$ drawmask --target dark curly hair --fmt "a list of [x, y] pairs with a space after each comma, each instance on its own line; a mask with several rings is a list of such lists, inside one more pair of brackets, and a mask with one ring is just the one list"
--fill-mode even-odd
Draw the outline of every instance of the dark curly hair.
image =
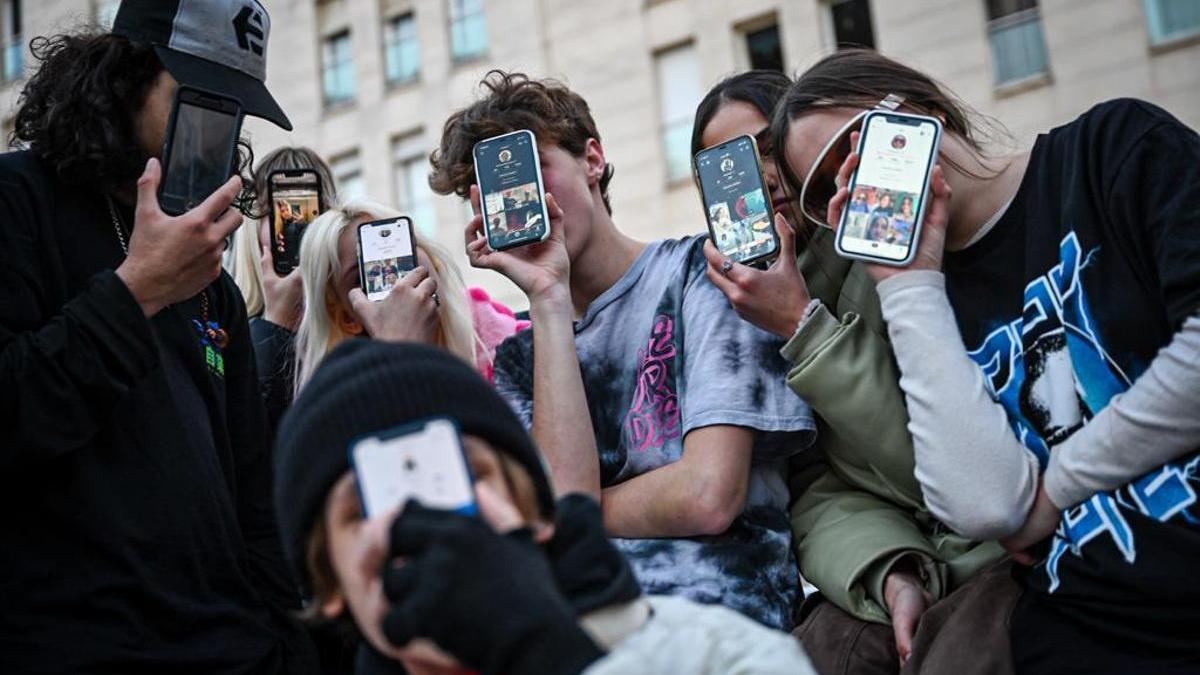
[[[601, 139], [586, 100], [556, 80], [532, 80], [526, 74], [492, 70], [479, 83], [487, 92], [484, 97], [450, 116], [444, 126], [440, 146], [430, 157], [432, 169], [429, 179], [430, 187], [439, 194], [454, 193], [466, 200], [470, 188], [476, 181], [473, 158], [473, 145], [484, 139], [522, 129], [531, 130], [540, 142], [557, 144], [576, 157], [584, 155], [588, 139]], [[600, 182], [600, 190], [606, 209], [612, 213], [608, 189], [613, 173], [613, 165], [607, 164]]]
[[[33, 39], [30, 44], [31, 55], [41, 64], [22, 89], [9, 146], [26, 147], [53, 168], [60, 179], [69, 185], [84, 185], [106, 194], [135, 182], [144, 170], [148, 157], [138, 142], [135, 121], [163, 67], [152, 46], [107, 33], [85, 31]], [[247, 213], [254, 203], [254, 181], [248, 178], [254, 155], [247, 142], [239, 141], [238, 173], [243, 176], [244, 189], [234, 206]]]

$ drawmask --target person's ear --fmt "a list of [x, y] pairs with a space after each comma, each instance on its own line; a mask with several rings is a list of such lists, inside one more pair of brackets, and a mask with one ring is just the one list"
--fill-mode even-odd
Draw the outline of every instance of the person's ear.
[[329, 294], [327, 294], [326, 301], [326, 310], [328, 315], [331, 316], [338, 327], [345, 334], [355, 336], [362, 335], [365, 331], [364, 327], [352, 313], [348, 311], [345, 307]]
[[345, 610], [346, 606], [345, 599], [340, 589], [332, 591], [330, 596], [321, 603], [320, 607], [320, 611], [323, 617], [330, 620], [337, 619]]
[[603, 148], [600, 142], [594, 138], [589, 138], [586, 143], [584, 153], [584, 159], [586, 163], [586, 168], [589, 186], [597, 184], [602, 180], [607, 167], [607, 162]]

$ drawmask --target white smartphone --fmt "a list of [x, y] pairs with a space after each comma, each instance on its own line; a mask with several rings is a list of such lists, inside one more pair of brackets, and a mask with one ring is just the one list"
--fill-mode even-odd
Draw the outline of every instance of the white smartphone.
[[357, 440], [350, 448], [350, 458], [355, 471], [365, 517], [369, 518], [389, 513], [401, 507], [412, 497], [427, 507], [474, 515], [478, 513], [471, 474], [457, 425], [449, 418], [432, 418]]
[[549, 236], [550, 226], [536, 139], [530, 130], [520, 130], [478, 142], [473, 149], [475, 171], [480, 192], [484, 227], [489, 246], [498, 251], [542, 241]]
[[905, 266], [911, 262], [916, 252], [922, 220], [927, 206], [930, 188], [930, 176], [938, 154], [942, 132], [941, 122], [934, 117], [880, 110], [868, 113], [864, 119], [858, 147], [859, 165], [849, 183], [850, 198], [839, 223], [835, 247], [841, 256], [896, 266]]
[[412, 222], [408, 217], [403, 216], [362, 223], [358, 228], [358, 246], [360, 281], [361, 287], [367, 298], [375, 303], [387, 297], [397, 282], [416, 267], [416, 251]]

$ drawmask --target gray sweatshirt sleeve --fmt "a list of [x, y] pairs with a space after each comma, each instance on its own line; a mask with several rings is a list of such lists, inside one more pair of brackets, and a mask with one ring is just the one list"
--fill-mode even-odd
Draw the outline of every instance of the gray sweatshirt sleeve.
[[1047, 495], [1055, 505], [1065, 509], [1085, 500], [1097, 492], [1115, 489], [1174, 459], [1200, 448], [1200, 315], [1190, 317], [1167, 346], [1161, 350], [1146, 370], [1126, 392], [1117, 396], [1085, 426], [1053, 449], [1043, 480]]
[[1037, 492], [1039, 467], [1035, 455], [1016, 438], [1003, 408], [990, 397], [981, 370], [969, 359], [945, 291], [945, 277], [938, 271], [911, 271], [883, 280], [878, 286], [881, 306], [901, 374], [900, 383], [906, 399], [915, 454], [915, 474], [922, 488], [927, 506], [936, 517], [963, 536], [980, 541], [1012, 535], [1024, 522]]

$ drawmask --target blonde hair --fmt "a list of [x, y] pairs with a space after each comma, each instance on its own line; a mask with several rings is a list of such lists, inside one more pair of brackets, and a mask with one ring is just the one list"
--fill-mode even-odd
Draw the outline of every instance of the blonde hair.
[[311, 169], [317, 174], [321, 187], [321, 202], [318, 208], [323, 211], [337, 201], [336, 188], [330, 169], [318, 153], [306, 147], [280, 147], [262, 159], [253, 174], [257, 199], [252, 217], [246, 218], [233, 236], [228, 269], [244, 298], [248, 316], [262, 315], [265, 308], [262, 283], [260, 233], [262, 219], [272, 215], [271, 205], [267, 204], [269, 190], [268, 181], [270, 174], [280, 170]]
[[[400, 216], [395, 210], [367, 199], [354, 199], [324, 213], [309, 225], [302, 240], [299, 266], [304, 288], [304, 314], [296, 335], [295, 389], [297, 393], [311, 377], [325, 356], [343, 341], [353, 336], [344, 331], [328, 310], [338, 302], [333, 281], [341, 275], [343, 270], [339, 255], [339, 242], [342, 235], [352, 224]], [[476, 332], [464, 282], [461, 273], [444, 248], [430, 240], [418, 239], [415, 246], [428, 256], [439, 278], [439, 324], [434, 343], [476, 367], [476, 348], [483, 343]]]

